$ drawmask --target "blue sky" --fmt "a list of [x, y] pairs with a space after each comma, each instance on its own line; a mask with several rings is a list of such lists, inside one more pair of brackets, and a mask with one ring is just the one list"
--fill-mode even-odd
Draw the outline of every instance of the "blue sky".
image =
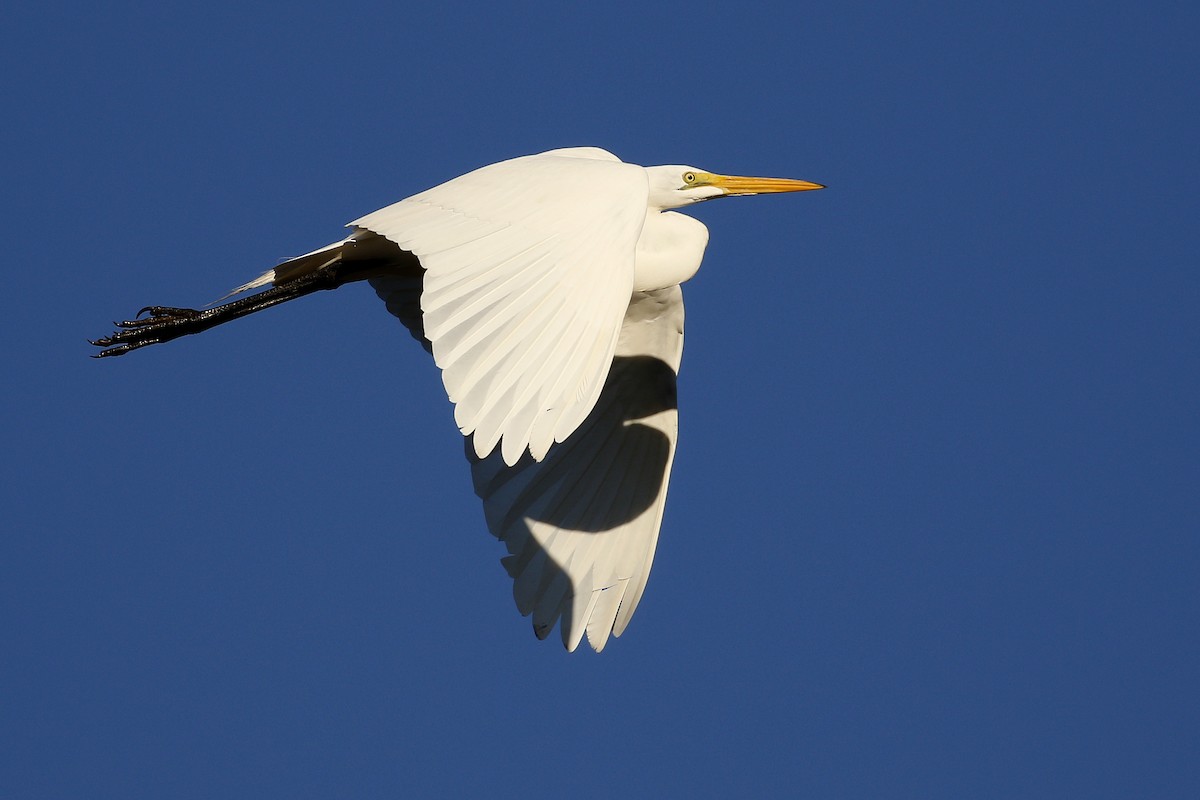
[[[1098, 798], [1196, 797], [1198, 436], [1196, 12], [1184, 4], [1009, 3], [979, 10], [956, 4], [610, 4], [587, 11], [530, 4], [189, 5], [116, 2], [104, 7], [58, 3], [4, 10], [4, 207], [6, 274], [0, 554], [0, 793], [5, 797], [691, 796]], [[829, 184], [825, 192], [711, 203], [694, 211], [713, 231], [704, 268], [685, 288], [689, 328], [680, 385], [681, 439], [655, 570], [630, 630], [600, 655], [536, 641], [513, 607], [500, 546], [487, 534], [436, 370], [364, 286], [309, 298], [196, 337], [113, 361], [90, 361], [86, 341], [145, 304], [203, 305], [278, 261], [338, 238], [342, 223], [484, 163], [557, 146], [600, 145], [635, 163], [689, 163], [719, 172], [792, 176]]]

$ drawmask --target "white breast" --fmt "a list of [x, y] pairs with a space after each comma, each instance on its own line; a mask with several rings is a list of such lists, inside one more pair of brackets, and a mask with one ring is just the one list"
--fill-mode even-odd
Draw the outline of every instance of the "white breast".
[[647, 215], [636, 249], [634, 291], [652, 291], [681, 284], [695, 275], [701, 263], [708, 240], [708, 230], [704, 224], [686, 215], [674, 212], [651, 210]]

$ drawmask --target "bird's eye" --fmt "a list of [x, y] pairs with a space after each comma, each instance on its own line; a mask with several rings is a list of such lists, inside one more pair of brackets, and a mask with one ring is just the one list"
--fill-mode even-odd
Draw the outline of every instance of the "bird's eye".
[[686, 172], [683, 176], [683, 180], [685, 184], [690, 185], [694, 184], [696, 181], [696, 174], [693, 172]]

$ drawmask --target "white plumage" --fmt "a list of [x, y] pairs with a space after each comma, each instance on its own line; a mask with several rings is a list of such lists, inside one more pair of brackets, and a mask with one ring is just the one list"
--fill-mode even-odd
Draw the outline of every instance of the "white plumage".
[[677, 436], [676, 379], [683, 347], [682, 283], [696, 273], [709, 237], [704, 224], [670, 209], [721, 196], [823, 188], [805, 181], [716, 175], [687, 166], [639, 167], [598, 148], [568, 148], [488, 165], [356, 220], [348, 238], [287, 261], [234, 291], [274, 288], [205, 312], [152, 306], [150, 318], [119, 323], [123, 330], [98, 342], [110, 356], [201, 330], [312, 291], [366, 278], [393, 312], [433, 354], [465, 440], [476, 492], [483, 501], [487, 526], [510, 552], [502, 562], [514, 581], [514, 596], [520, 613], [532, 616], [536, 635], [544, 639], [558, 622], [566, 648], [574, 650], [585, 634], [596, 651], [624, 631], [643, 593], [656, 547]]

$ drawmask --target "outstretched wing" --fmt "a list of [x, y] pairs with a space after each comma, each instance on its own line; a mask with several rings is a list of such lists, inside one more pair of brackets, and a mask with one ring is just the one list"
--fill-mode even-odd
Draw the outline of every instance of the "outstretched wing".
[[623, 633], [642, 595], [656, 548], [677, 437], [676, 378], [683, 346], [683, 307], [680, 287], [634, 294], [623, 322], [613, 365], [599, 398], [590, 415], [566, 441], [554, 445], [540, 462], [526, 456], [510, 467], [495, 453], [481, 460], [468, 449], [476, 492], [483, 500], [486, 520], [492, 533], [506, 543], [510, 555], [502, 561], [514, 582], [514, 597], [522, 615], [532, 614], [535, 634], [544, 639], [560, 618], [563, 643], [573, 651], [586, 631], [590, 644], [599, 652], [610, 636]]
[[416, 255], [426, 271], [421, 305], [424, 326], [462, 433], [471, 434], [476, 455], [486, 458], [498, 445], [505, 464], [514, 465], [528, 449], [534, 460], [544, 459], [554, 443], [564, 441], [591, 412], [608, 375], [622, 320], [632, 290], [636, 244], [645, 218], [648, 187], [645, 171], [596, 149], [558, 151], [515, 159], [484, 167], [354, 221], [351, 226], [375, 232]]
[[[535, 634], [544, 639], [560, 618], [563, 643], [573, 651], [586, 633], [594, 649], [602, 650], [610, 634], [622, 634], [642, 595], [656, 547], [677, 435], [676, 377], [682, 353], [684, 312], [680, 287], [633, 294], [622, 323], [614, 361], [604, 387], [590, 415], [565, 442], [552, 446], [540, 463], [527, 454], [511, 467], [498, 451], [479, 459], [469, 441], [466, 448], [477, 494], [482, 497], [488, 529], [506, 544], [510, 555], [501, 561], [514, 579], [514, 596], [520, 612], [533, 615]], [[423, 333], [420, 306], [422, 275], [419, 265], [409, 264], [370, 281], [391, 312], [428, 348]]]

